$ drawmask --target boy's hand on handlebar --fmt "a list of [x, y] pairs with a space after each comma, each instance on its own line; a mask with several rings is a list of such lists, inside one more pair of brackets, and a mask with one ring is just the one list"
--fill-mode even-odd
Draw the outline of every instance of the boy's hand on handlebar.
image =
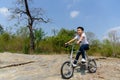
[[65, 47], [67, 48], [69, 44], [68, 41], [66, 44], [65, 42]]
[[64, 44], [66, 45], [70, 44], [68, 43], [68, 42]]
[[75, 42], [78, 44], [79, 44], [82, 42], [80, 41]]
[[80, 44], [80, 41], [75, 42], [78, 44]]

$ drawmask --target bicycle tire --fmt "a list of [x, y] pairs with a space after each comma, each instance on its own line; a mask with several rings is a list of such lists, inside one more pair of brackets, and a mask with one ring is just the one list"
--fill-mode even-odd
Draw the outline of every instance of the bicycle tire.
[[[61, 75], [63, 79], [69, 79], [73, 76], [74, 70], [73, 66], [71, 65], [70, 61], [66, 61], [66, 63], [65, 61], [61, 67]], [[69, 69], [67, 70], [69, 71], [67, 73], [64, 73], [64, 69], [66, 65], [70, 68], [71, 71], [70, 72]]]
[[[92, 59], [88, 61], [88, 71], [91, 73], [95, 73], [97, 70], [97, 65], [94, 59]], [[93, 64], [92, 65], [92, 63], [93, 63]]]

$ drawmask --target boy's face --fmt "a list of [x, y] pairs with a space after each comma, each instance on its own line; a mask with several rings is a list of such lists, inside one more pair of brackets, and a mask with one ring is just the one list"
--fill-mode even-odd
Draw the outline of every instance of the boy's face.
[[80, 35], [84, 32], [80, 29], [77, 29], [77, 34]]

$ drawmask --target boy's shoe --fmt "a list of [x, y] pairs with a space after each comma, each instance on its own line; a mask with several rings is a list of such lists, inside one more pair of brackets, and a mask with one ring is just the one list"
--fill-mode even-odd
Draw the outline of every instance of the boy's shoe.
[[81, 62], [85, 63], [87, 61], [83, 58], [82, 58]]
[[74, 66], [72, 67], [77, 67], [77, 64], [73, 64], [75, 63], [71, 64]]

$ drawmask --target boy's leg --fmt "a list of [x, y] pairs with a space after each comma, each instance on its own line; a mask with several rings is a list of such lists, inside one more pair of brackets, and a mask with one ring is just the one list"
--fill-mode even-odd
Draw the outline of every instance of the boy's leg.
[[82, 52], [78, 51], [76, 57], [74, 61], [74, 64], [77, 64], [77, 62], [81, 53]]
[[75, 59], [74, 64], [76, 64], [78, 60], [81, 53], [82, 53], [82, 58], [86, 59], [85, 58], [85, 50], [89, 48], [89, 45], [88, 44], [85, 44], [81, 45], [77, 54]]
[[89, 45], [87, 44], [83, 44], [82, 46], [81, 44], [80, 50], [82, 54], [82, 58], [86, 59], [85, 58], [85, 50], [89, 48]]
[[85, 58], [85, 50], [84, 49], [85, 45], [81, 45], [80, 50], [82, 54], [82, 58], [86, 59]]

